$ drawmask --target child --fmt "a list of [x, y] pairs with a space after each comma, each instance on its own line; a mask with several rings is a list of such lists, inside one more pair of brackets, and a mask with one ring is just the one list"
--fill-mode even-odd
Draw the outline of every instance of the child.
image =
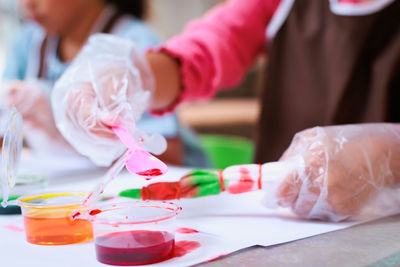
[[[15, 89], [10, 91], [9, 102], [16, 105], [21, 110], [27, 127], [32, 126], [26, 135], [28, 141], [31, 145], [43, 147], [46, 142], [38, 142], [40, 133], [46, 132], [48, 137], [62, 141], [54, 125], [48, 102], [43, 96], [49, 95], [51, 86], [62, 74], [81, 49], [91, 34], [99, 32], [115, 34], [133, 40], [142, 50], [159, 43], [158, 37], [146, 24], [141, 21], [145, 14], [145, 2], [141, 0], [130, 1], [74, 0], [63, 1], [45, 0], [20, 0], [23, 13], [29, 20], [33, 20], [36, 24], [28, 24], [15, 44], [14, 50], [8, 60], [3, 77], [8, 80], [18, 80], [11, 86]], [[182, 140], [181, 134], [188, 136], [187, 132], [181, 129], [174, 114], [156, 118], [144, 113], [142, 120], [138, 122], [138, 127], [150, 133], [160, 133], [168, 138], [168, 149], [160, 158], [171, 164], [198, 164], [203, 167], [205, 163], [204, 156], [191, 136]], [[35, 114], [28, 106], [35, 105]], [[32, 95], [32, 97], [27, 97], [27, 92]], [[33, 135], [34, 132], [39, 134]]]
[[[170, 40], [160, 50], [146, 54], [157, 84], [151, 107], [152, 112], [163, 113], [173, 109], [182, 101], [211, 98], [218, 90], [236, 85], [257, 56], [266, 50], [269, 54], [266, 87], [262, 97], [262, 107], [258, 137], [256, 161], [261, 163], [277, 159], [289, 144], [292, 135], [304, 129], [318, 125], [345, 124], [355, 124], [345, 126], [317, 127], [298, 133], [280, 160], [287, 164], [271, 178], [280, 182], [274, 194], [268, 194], [278, 205], [292, 208], [300, 217], [325, 219], [336, 221], [356, 217], [363, 213], [372, 216], [398, 212], [400, 175], [400, 112], [398, 103], [400, 80], [400, 19], [400, 1], [388, 0], [345, 1], [335, 0], [230, 0], [214, 9], [203, 18], [190, 24], [183, 34]], [[73, 115], [75, 120], [84, 120], [86, 115], [70, 105], [63, 111]], [[86, 87], [86, 101], [103, 97], [108, 100], [112, 95], [104, 96], [95, 95], [90, 87]], [[77, 100], [71, 93], [67, 101], [75, 104]], [[356, 124], [363, 122], [398, 122], [375, 124]], [[64, 76], [60, 79], [67, 80], [72, 77]], [[84, 127], [84, 131], [91, 131], [90, 127]]]

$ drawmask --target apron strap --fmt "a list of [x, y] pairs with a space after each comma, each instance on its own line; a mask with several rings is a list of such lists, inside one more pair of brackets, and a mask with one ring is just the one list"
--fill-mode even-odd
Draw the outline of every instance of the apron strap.
[[117, 11], [111, 16], [105, 24], [101, 32], [104, 33], [111, 33], [113, 29], [114, 25], [115, 26], [119, 20], [123, 15], [121, 12]]
[[48, 53], [46, 53], [48, 41], [48, 36], [46, 35], [42, 42], [40, 49], [40, 56], [39, 61], [40, 59], [39, 65], [38, 78], [40, 79], [44, 79], [46, 76], [46, 59], [45, 61], [46, 55]]

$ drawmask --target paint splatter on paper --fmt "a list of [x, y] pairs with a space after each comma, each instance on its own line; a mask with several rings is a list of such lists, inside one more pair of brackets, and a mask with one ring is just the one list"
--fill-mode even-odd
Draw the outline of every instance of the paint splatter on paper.
[[178, 233], [184, 234], [188, 234], [199, 233], [199, 231], [191, 228], [187, 228], [183, 227], [181, 228], [177, 228], [176, 231]]
[[7, 225], [3, 227], [11, 231], [16, 232], [24, 232], [24, 229], [20, 227], [13, 225]]

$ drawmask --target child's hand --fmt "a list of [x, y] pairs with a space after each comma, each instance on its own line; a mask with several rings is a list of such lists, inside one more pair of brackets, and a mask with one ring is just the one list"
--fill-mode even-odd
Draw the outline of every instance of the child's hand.
[[8, 89], [6, 95], [6, 103], [10, 109], [14, 105], [22, 115], [24, 123], [24, 128], [29, 131], [32, 130], [40, 131], [46, 134], [48, 138], [52, 138], [53, 139], [61, 137], [55, 126], [49, 99], [45, 93], [46, 87], [47, 85], [43, 83], [32, 81], [14, 81], [9, 83]]
[[276, 193], [277, 204], [286, 207], [291, 207], [294, 212], [304, 218], [315, 218], [334, 221], [365, 216], [372, 217], [393, 213], [393, 210], [399, 210], [400, 194], [399, 188], [400, 184], [400, 125], [392, 124], [362, 124], [356, 125], [321, 127], [312, 128], [299, 133], [295, 136], [290, 146], [282, 156], [281, 161], [288, 162], [293, 162], [293, 168], [280, 184]]
[[153, 88], [153, 76], [142, 52], [131, 41], [108, 35], [101, 34], [92, 36], [87, 44], [55, 85], [52, 94], [52, 105], [58, 129], [75, 149], [82, 154], [90, 158], [95, 164], [105, 166], [110, 164], [126, 149], [109, 128], [114, 125], [122, 124], [133, 132], [136, 123], [147, 108]]

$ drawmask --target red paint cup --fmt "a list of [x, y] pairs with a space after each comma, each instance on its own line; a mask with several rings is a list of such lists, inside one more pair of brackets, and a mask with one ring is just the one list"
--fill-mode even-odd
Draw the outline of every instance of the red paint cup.
[[143, 201], [128, 202], [106, 205], [90, 212], [93, 229], [97, 260], [106, 264], [124, 266], [150, 264], [166, 260], [172, 257], [175, 243], [175, 220], [177, 215], [181, 209], [177, 205], [167, 202]]

